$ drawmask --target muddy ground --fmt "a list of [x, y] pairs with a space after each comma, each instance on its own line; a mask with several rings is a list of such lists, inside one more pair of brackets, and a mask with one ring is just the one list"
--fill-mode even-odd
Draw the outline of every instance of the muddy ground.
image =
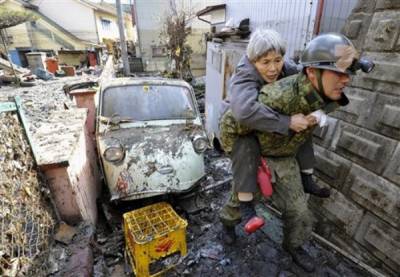
[[238, 241], [232, 246], [225, 245], [220, 238], [221, 226], [218, 217], [218, 211], [226, 200], [229, 194], [230, 182], [223, 182], [230, 179], [229, 166], [229, 159], [215, 151], [209, 150], [206, 154], [207, 173], [208, 177], [203, 186], [215, 184], [224, 184], [212, 189], [195, 194], [191, 197], [182, 200], [177, 197], [161, 198], [115, 207], [103, 203], [101, 211], [101, 223], [97, 230], [94, 251], [94, 276], [133, 276], [131, 268], [124, 258], [124, 246], [121, 217], [124, 212], [155, 201], [168, 200], [174, 207], [177, 212], [188, 221], [187, 236], [188, 255], [180, 261], [180, 264], [168, 272], [166, 276], [277, 276], [330, 276], [370, 276], [369, 274], [330, 249], [326, 249], [315, 241], [311, 241], [307, 246], [308, 250], [316, 260], [318, 265], [317, 271], [309, 275], [292, 262], [291, 257], [281, 248], [280, 243], [282, 238], [281, 221], [261, 203], [256, 210], [267, 218], [267, 222], [263, 229], [249, 236], [243, 232], [243, 225], [239, 225], [236, 230], [239, 235]]

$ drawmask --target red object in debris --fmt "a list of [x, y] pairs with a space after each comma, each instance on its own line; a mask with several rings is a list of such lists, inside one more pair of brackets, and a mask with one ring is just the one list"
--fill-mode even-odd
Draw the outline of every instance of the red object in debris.
[[61, 66], [61, 70], [63, 70], [65, 72], [66, 76], [75, 76], [75, 68], [72, 66]]
[[47, 58], [46, 61], [46, 65], [47, 71], [48, 71], [54, 74], [58, 69], [58, 63], [57, 59], [53, 58]]
[[256, 231], [264, 225], [265, 223], [264, 219], [262, 217], [254, 216], [246, 223], [244, 228], [247, 234], [250, 234]]
[[272, 179], [272, 175], [270, 170], [264, 158], [261, 158], [261, 164], [258, 169], [257, 176], [257, 181], [262, 193], [265, 197], [269, 197], [272, 195], [273, 191], [271, 179]]

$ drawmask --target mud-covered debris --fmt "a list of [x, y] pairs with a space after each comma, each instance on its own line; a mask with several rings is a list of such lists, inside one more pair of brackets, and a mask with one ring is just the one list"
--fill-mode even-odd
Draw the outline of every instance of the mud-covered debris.
[[55, 235], [54, 234], [54, 239], [59, 242], [61, 242], [68, 245], [72, 240], [74, 236], [75, 236], [77, 232], [76, 228], [73, 227], [63, 222], [61, 222], [60, 225], [59, 225]]
[[208, 230], [212, 227], [212, 224], [207, 224], [200, 227], [201, 232], [204, 232]]
[[63, 261], [67, 259], [68, 253], [67, 255], [67, 250], [64, 248], [56, 248], [54, 247], [50, 249], [50, 251], [47, 263], [47, 267], [48, 269], [47, 274], [53, 274], [57, 273], [60, 269], [60, 266], [63, 264], [60, 264], [60, 261]]
[[95, 228], [89, 223], [83, 222], [76, 226], [61, 227], [65, 230], [66, 237], [68, 237], [75, 233], [72, 237], [72, 240], [68, 243], [54, 241], [54, 244], [51, 246], [49, 259], [46, 263], [48, 269], [47, 276], [54, 276], [58, 277], [65, 276], [92, 276], [93, 270], [93, 250], [92, 243], [94, 240]]
[[[261, 276], [279, 276], [283, 277], [302, 276], [308, 277], [323, 276], [370, 276], [340, 256], [312, 242], [307, 246], [307, 250], [315, 257], [318, 264], [318, 269], [313, 275], [305, 272], [295, 264], [289, 254], [281, 248], [282, 232], [282, 221], [270, 211], [264, 202], [257, 206], [257, 212], [265, 217], [267, 222], [263, 228], [251, 235], [244, 234], [243, 223], [236, 227], [238, 238], [233, 246], [225, 245], [220, 238], [222, 227], [218, 216], [218, 212], [229, 196], [231, 186], [227, 183], [209, 190], [192, 193], [187, 197], [174, 198], [174, 209], [184, 217], [188, 222], [186, 238], [188, 253], [174, 268], [166, 273], [166, 277], [191, 276], [218, 276], [222, 277]], [[229, 159], [224, 156], [218, 156], [212, 151], [206, 152], [207, 182], [206, 186], [215, 184], [224, 180], [231, 178]], [[119, 234], [107, 229], [99, 229], [97, 236], [98, 243], [102, 249], [110, 247], [120, 241], [114, 237]], [[204, 203], [206, 208], [193, 213], [188, 213], [180, 200], [196, 202], [198, 197]], [[112, 266], [104, 261], [108, 256], [96, 251], [97, 268], [101, 268], [100, 264], [112, 272], [115, 267], [120, 267], [126, 263], [122, 260], [117, 264]], [[124, 246], [123, 241], [120, 245], [121, 249], [115, 249], [116, 252], [123, 251]], [[137, 203], [127, 210], [136, 209]], [[125, 271], [124, 276], [132, 276]], [[143, 202], [142, 205], [148, 205], [148, 202]], [[121, 224], [115, 224], [120, 228]], [[121, 207], [120, 216], [123, 212]], [[99, 274], [94, 276], [104, 276]]]
[[208, 207], [206, 202], [199, 194], [193, 193], [195, 194], [191, 197], [186, 198], [182, 198], [178, 200], [179, 206], [186, 212], [190, 214], [198, 213], [199, 212], [207, 208]]
[[224, 249], [222, 245], [217, 243], [210, 242], [210, 244], [200, 249], [201, 257], [205, 258], [209, 258], [211, 259], [220, 261], [221, 260], [224, 258]]
[[219, 262], [220, 265], [225, 266], [226, 266], [231, 264], [231, 259], [227, 258], [223, 259]]
[[125, 274], [125, 270], [123, 265], [119, 264], [117, 264], [113, 269], [109, 276], [112, 277], [117, 277], [124, 276]]
[[93, 276], [98, 277], [104, 277], [109, 276], [111, 275], [111, 271], [106, 265], [105, 261], [103, 257], [100, 257], [95, 264], [93, 270]]
[[96, 241], [93, 243], [94, 253], [94, 261], [95, 267], [94, 276], [98, 277], [103, 276], [110, 276], [114, 266], [125, 262], [125, 257], [124, 253], [125, 247], [124, 235], [120, 224], [114, 227], [112, 232], [106, 231], [100, 225], [102, 232], [98, 232]]
[[83, 247], [76, 245], [71, 249], [71, 256], [66, 266], [65, 267], [64, 276], [79, 276], [88, 277], [92, 276], [93, 270], [93, 259], [92, 248], [88, 245]]

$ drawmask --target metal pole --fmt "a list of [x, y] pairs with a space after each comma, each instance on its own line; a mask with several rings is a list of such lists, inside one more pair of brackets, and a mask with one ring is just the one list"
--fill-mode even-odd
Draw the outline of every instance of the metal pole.
[[2, 40], [6, 53], [7, 57], [8, 57], [11, 68], [14, 75], [16, 84], [19, 85], [20, 85], [20, 81], [13, 66], [13, 65], [10, 54], [9, 53], [5, 38], [4, 38], [3, 34], [3, 30], [1, 28], [0, 31], [0, 36]]
[[313, 35], [315, 36], [319, 34], [320, 30], [321, 21], [323, 13], [324, 7], [324, 0], [319, 0], [318, 2], [317, 11], [316, 20], [314, 24], [314, 28]]
[[120, 0], [116, 0], [117, 13], [118, 17], [118, 23], [120, 38], [120, 42], [122, 58], [124, 71], [125, 76], [128, 76], [130, 72], [129, 64], [128, 60], [127, 49], [125, 38], [123, 22], [123, 18], [122, 11], [121, 2]]

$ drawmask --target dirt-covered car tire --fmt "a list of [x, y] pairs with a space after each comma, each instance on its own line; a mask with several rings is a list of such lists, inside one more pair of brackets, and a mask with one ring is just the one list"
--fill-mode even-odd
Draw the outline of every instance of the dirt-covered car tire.
[[37, 82], [36, 81], [30, 82], [32, 81], [21, 81], [20, 84], [21, 87], [32, 87], [37, 85]]

